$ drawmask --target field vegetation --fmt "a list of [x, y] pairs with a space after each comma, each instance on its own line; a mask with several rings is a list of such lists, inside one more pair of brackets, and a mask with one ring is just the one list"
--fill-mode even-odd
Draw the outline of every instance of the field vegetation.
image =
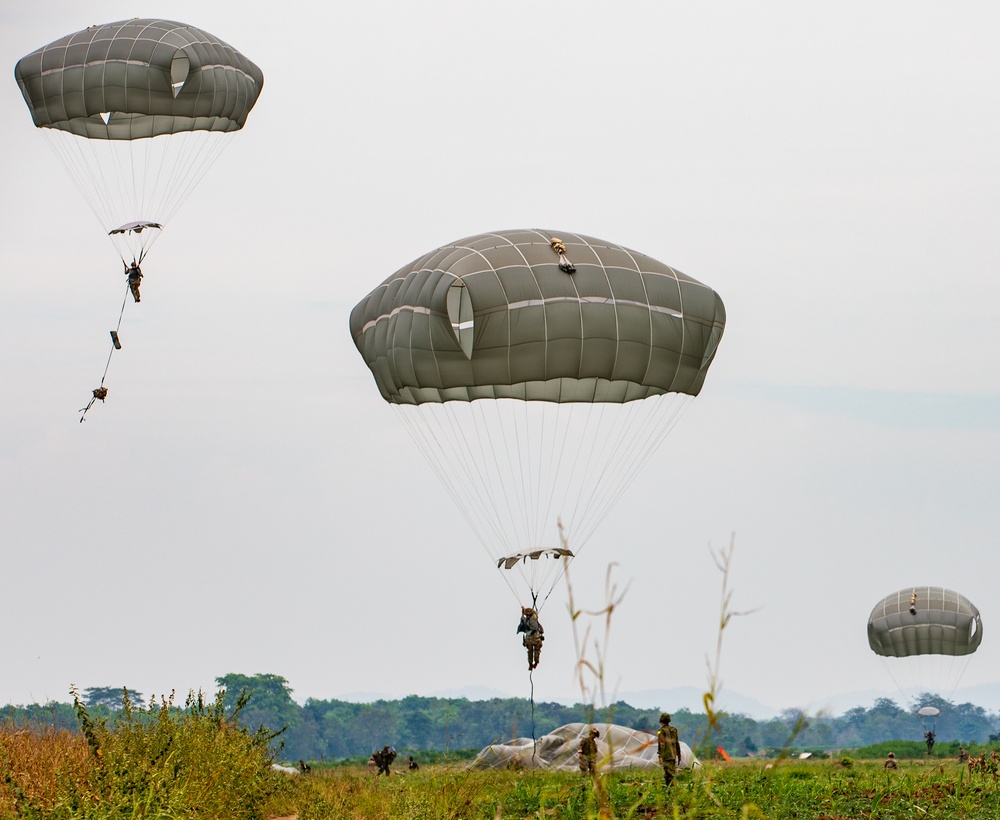
[[[368, 750], [382, 744], [392, 723], [381, 723], [379, 739], [367, 738], [362, 756], [331, 758], [307, 756], [299, 767], [275, 767], [276, 760], [300, 762], [283, 747], [284, 727], [293, 726], [297, 716], [284, 680], [277, 676], [227, 676], [219, 682], [233, 686], [261, 683], [264, 694], [253, 708], [249, 689], [221, 689], [211, 703], [192, 692], [181, 707], [171, 697], [150, 698], [149, 705], [122, 689], [119, 705], [106, 687], [93, 688], [83, 698], [73, 689], [73, 704], [0, 710], [0, 818], [72, 820], [199, 818], [234, 820], [498, 820], [513, 818], [556, 820], [767, 818], [771, 820], [908, 820], [912, 818], [990, 820], [1000, 817], [1000, 757], [995, 736], [986, 744], [967, 737], [968, 763], [958, 761], [958, 743], [941, 738], [930, 756], [919, 740], [888, 740], [886, 723], [876, 745], [842, 747], [819, 742], [808, 760], [797, 755], [817, 720], [795, 711], [774, 726], [774, 748], [760, 749], [748, 733], [741, 744], [732, 741], [750, 727], [739, 719], [713, 710], [719, 691], [722, 639], [733, 617], [728, 581], [733, 545], [715, 558], [723, 576], [718, 645], [711, 661], [701, 723], [688, 738], [704, 762], [698, 769], [680, 772], [668, 790], [659, 770], [599, 771], [593, 779], [569, 772], [510, 769], [479, 771], [468, 766], [479, 747], [456, 752], [450, 745], [456, 715], [446, 710], [443, 748], [402, 744], [393, 775], [377, 777], [366, 764]], [[608, 707], [603, 686], [612, 614], [623, 599], [609, 572], [605, 607], [591, 612], [576, 607], [568, 583], [584, 714], [576, 720], [614, 720], [635, 725], [617, 704]], [[733, 760], [719, 760], [721, 741], [729, 742]], [[888, 771], [882, 763], [892, 750], [900, 768]], [[885, 704], [875, 706], [883, 719], [895, 712]], [[421, 765], [411, 771], [404, 762], [411, 753]], [[410, 701], [415, 725], [427, 725]], [[488, 740], [510, 735], [509, 723]], [[272, 712], [280, 715], [284, 725], [274, 728]], [[849, 717], [857, 731], [861, 711]], [[582, 625], [593, 618], [604, 630]]]
[[904, 762], [897, 771], [885, 771], [882, 761], [818, 760], [778, 762], [751, 761], [708, 764], [698, 771], [682, 773], [667, 791], [657, 771], [637, 771], [604, 775], [600, 787], [576, 774], [551, 772], [472, 771], [456, 766], [438, 765], [378, 779], [362, 767], [343, 767], [310, 771], [308, 775], [292, 778], [291, 793], [282, 794], [282, 810], [294, 809], [300, 820], [327, 818], [428, 818], [466, 818], [470, 820], [498, 820], [502, 818], [544, 818], [548, 820], [586, 820], [590, 818], [770, 818], [774, 820], [846, 820], [856, 818], [962, 818], [966, 820], [993, 820], [1000, 815], [1000, 789], [993, 774], [969, 774], [967, 767], [954, 761], [946, 763]]

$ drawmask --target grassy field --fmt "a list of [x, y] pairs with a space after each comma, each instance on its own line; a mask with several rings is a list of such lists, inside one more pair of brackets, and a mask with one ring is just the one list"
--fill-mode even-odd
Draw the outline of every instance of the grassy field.
[[308, 775], [290, 778], [289, 788], [276, 795], [270, 816], [297, 815], [300, 820], [331, 818], [497, 820], [501, 818], [533, 818], [557, 820], [592, 818], [757, 818], [817, 820], [941, 818], [994, 819], [1000, 817], [1000, 788], [994, 776], [970, 775], [967, 767], [954, 762], [926, 764], [922, 761], [904, 761], [898, 771], [886, 772], [881, 762], [797, 761], [783, 761], [769, 768], [759, 761], [707, 765], [697, 772], [682, 773], [668, 793], [657, 772], [612, 773], [596, 785], [572, 773], [510, 772], [474, 772], [447, 766], [426, 767], [416, 772], [376, 778], [360, 767], [311, 771]]
[[83, 732], [0, 730], [0, 818], [244, 818], [250, 820], [269, 818], [376, 820], [499, 820], [506, 817], [563, 820], [594, 818], [757, 818], [817, 820], [943, 818], [990, 820], [1000, 817], [1000, 782], [995, 774], [975, 772], [952, 759], [902, 760], [898, 771], [885, 771], [881, 760], [852, 762], [848, 759], [710, 762], [695, 772], [681, 772], [668, 792], [656, 770], [612, 773], [592, 781], [573, 773], [518, 771], [468, 771], [463, 763], [428, 765], [413, 773], [400, 768], [390, 777], [374, 777], [364, 765], [315, 766], [304, 776], [273, 771], [266, 739], [235, 727], [214, 708], [193, 704], [184, 709], [155, 708], [119, 717], [114, 726], [88, 725]]

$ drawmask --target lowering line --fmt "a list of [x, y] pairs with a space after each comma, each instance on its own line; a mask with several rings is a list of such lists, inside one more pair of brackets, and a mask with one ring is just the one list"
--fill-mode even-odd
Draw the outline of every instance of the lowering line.
[[532, 759], [536, 756], [537, 747], [537, 743], [535, 723], [535, 709], [534, 694], [533, 671], [529, 669], [530, 699], [531, 723], [531, 729], [533, 745]]
[[104, 402], [108, 394], [108, 390], [104, 385], [109, 368], [112, 356], [116, 349], [121, 349], [121, 344], [118, 335], [123, 318], [124, 309], [131, 289], [131, 283], [127, 283], [125, 292], [116, 329], [110, 332], [112, 344], [101, 381], [100, 386], [92, 391], [92, 396], [85, 408], [80, 409], [81, 414], [80, 423], [84, 422], [86, 414], [97, 400]]

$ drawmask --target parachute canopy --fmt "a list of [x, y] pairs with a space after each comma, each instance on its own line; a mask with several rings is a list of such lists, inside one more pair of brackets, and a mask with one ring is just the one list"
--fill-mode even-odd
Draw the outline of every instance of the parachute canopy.
[[138, 234], [147, 229], [160, 229], [163, 227], [159, 223], [147, 221], [134, 221], [109, 231], [109, 235], [133, 233]]
[[968, 599], [956, 592], [939, 587], [922, 586], [905, 588], [882, 599], [873, 609], [868, 621], [868, 637], [871, 648], [878, 655], [898, 658], [921, 655], [936, 655], [959, 656], [975, 653], [982, 641], [982, 625], [979, 611]]
[[[400, 413], [420, 448], [519, 601], [540, 607], [562, 574], [565, 559], [575, 556], [680, 416], [687, 402], [700, 391], [724, 330], [726, 310], [713, 289], [648, 256], [609, 242], [565, 231], [509, 230], [475, 235], [443, 246], [404, 266], [367, 295], [351, 312], [350, 330], [383, 398]], [[516, 590], [514, 573], [532, 594]]]
[[561, 548], [552, 548], [548, 549], [541, 549], [530, 552], [524, 552], [500, 558], [497, 564], [498, 568], [510, 569], [520, 563], [530, 560], [538, 560], [543, 557], [555, 559], [560, 558], [573, 558], [574, 554], [569, 549]]
[[260, 69], [232, 47], [203, 30], [177, 22], [155, 19], [135, 19], [93, 26], [55, 41], [18, 60], [14, 74], [36, 126], [61, 130], [92, 139], [131, 140], [194, 130], [229, 132], [242, 128], [261, 91], [264, 79]]
[[242, 128], [263, 87], [262, 71], [236, 50], [213, 35], [187, 24], [157, 19], [134, 19], [90, 27], [55, 41], [20, 59], [15, 68], [15, 77], [34, 122], [65, 167], [124, 262], [141, 261], [161, 232], [143, 229], [166, 225], [230, 140], [230, 134]]
[[[670, 392], [698, 395], [724, 330], [725, 312], [721, 299], [712, 289], [662, 263], [618, 245], [582, 235], [538, 230], [511, 230], [472, 236], [433, 251], [394, 273], [352, 310], [350, 330], [386, 401], [402, 405], [502, 397], [553, 402], [628, 402]], [[576, 270], [571, 274], [559, 265], [567, 257]], [[553, 249], [558, 241], [565, 255]]]
[[925, 706], [917, 709], [917, 714], [922, 717], [936, 717], [940, 715], [940, 711], [938, 708], [931, 706]]
[[[578, 754], [580, 741], [589, 734], [590, 728], [596, 728], [601, 735], [596, 739], [598, 751], [598, 766], [604, 772], [625, 769], [659, 769], [657, 737], [655, 733], [607, 723], [572, 723], [560, 727], [534, 741], [530, 738], [518, 738], [488, 746], [481, 751], [469, 766], [473, 769], [517, 768], [568, 771], [579, 771]], [[688, 744], [681, 742], [681, 769], [692, 769], [701, 766]]]

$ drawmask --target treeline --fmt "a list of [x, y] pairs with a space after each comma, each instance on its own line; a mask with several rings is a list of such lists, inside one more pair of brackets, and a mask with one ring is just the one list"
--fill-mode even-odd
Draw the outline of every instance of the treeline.
[[[514, 737], [539, 737], [564, 724], [575, 722], [609, 722], [653, 732], [658, 726], [659, 710], [637, 709], [622, 701], [605, 709], [593, 709], [584, 704], [532, 703], [520, 698], [497, 698], [481, 701], [413, 696], [364, 704], [337, 700], [308, 699], [304, 706], [294, 702], [288, 681], [278, 675], [228, 675], [215, 680], [226, 691], [225, 702], [231, 707], [244, 688], [254, 693], [240, 718], [250, 729], [284, 730], [275, 741], [283, 743], [281, 757], [288, 760], [329, 761], [364, 758], [385, 743], [408, 753], [432, 756], [479, 748]], [[934, 730], [943, 755], [950, 741], [983, 743], [1000, 740], [1000, 717], [970, 703], [956, 704], [934, 695], [922, 695], [919, 704], [939, 707], [940, 717], [928, 722], [889, 699], [878, 699], [870, 708], [858, 707], [838, 716], [809, 716], [790, 709], [777, 718], [758, 720], [739, 714], [722, 715], [718, 730], [706, 736], [707, 716], [684, 709], [673, 712], [672, 721], [683, 740], [703, 752], [721, 746], [732, 756], [767, 753], [790, 747], [797, 750], [853, 749], [893, 740], [921, 741], [926, 730]], [[0, 722], [20, 727], [77, 727], [73, 705], [55, 703], [0, 707]], [[96, 716], [109, 715], [121, 699], [121, 690], [104, 687], [85, 690], [83, 697]], [[141, 692], [129, 696], [141, 701]]]

